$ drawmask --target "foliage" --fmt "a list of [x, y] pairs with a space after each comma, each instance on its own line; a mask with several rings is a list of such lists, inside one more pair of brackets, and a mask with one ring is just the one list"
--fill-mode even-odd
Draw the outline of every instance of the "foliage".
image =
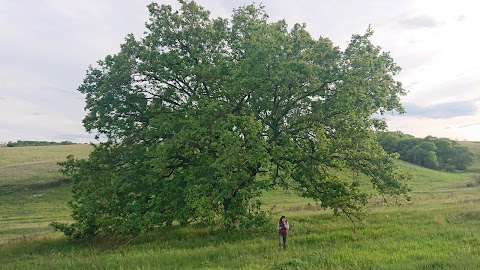
[[469, 178], [471, 178], [471, 182], [467, 183], [467, 186], [470, 187], [475, 187], [480, 186], [480, 175], [473, 175]]
[[6, 144], [7, 147], [16, 147], [35, 146], [41, 146], [60, 145], [70, 145], [74, 144], [73, 142], [69, 141], [56, 142], [50, 141], [51, 142], [45, 141], [25, 141], [19, 140], [15, 142], [11, 142], [11, 141]]
[[398, 132], [379, 132], [377, 138], [382, 147], [389, 153], [396, 153], [400, 154], [400, 159], [408, 162], [432, 169], [437, 169], [449, 171], [460, 170], [462, 171], [473, 165], [478, 156], [468, 147], [446, 138], [437, 138], [432, 136], [428, 136], [423, 139], [414, 137], [397, 131]]
[[375, 189], [383, 195], [400, 195], [408, 193], [407, 175], [398, 170], [393, 160], [376, 142], [375, 131], [386, 129], [385, 120], [372, 118], [373, 114], [396, 110], [403, 113], [399, 98], [406, 90], [392, 77], [401, 70], [389, 55], [370, 42], [373, 31], [369, 28], [364, 35], [353, 35], [349, 46], [343, 52], [327, 38], [312, 39], [305, 25], [295, 24], [290, 30], [284, 20], [270, 23], [263, 7], [245, 6], [235, 10], [230, 20], [221, 18], [211, 19], [208, 12], [193, 2], [181, 1], [181, 10], [175, 11], [168, 5], [149, 4], [150, 16], [145, 37], [139, 40], [128, 35], [118, 54], [110, 55], [89, 70], [79, 91], [85, 94], [88, 113], [83, 122], [86, 129], [108, 140], [95, 148], [88, 160], [77, 160], [73, 157], [62, 164], [74, 180], [72, 208], [75, 224], [55, 224], [56, 228], [73, 237], [107, 236], [114, 234], [137, 234], [157, 226], [167, 226], [178, 220], [182, 224], [196, 223], [222, 224], [228, 228], [243, 226], [252, 220], [263, 220], [260, 197], [262, 192], [276, 186], [298, 190], [303, 196], [314, 199], [324, 208], [331, 208], [337, 213], [344, 213], [352, 220], [360, 215], [369, 195], [359, 188], [358, 179], [346, 178], [342, 172], [346, 169], [369, 177]]

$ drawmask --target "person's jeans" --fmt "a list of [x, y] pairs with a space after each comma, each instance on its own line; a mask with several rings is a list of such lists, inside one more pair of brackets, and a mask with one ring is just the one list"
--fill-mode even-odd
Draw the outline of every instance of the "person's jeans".
[[279, 233], [279, 247], [282, 248], [286, 248], [287, 246], [287, 235], [283, 235]]

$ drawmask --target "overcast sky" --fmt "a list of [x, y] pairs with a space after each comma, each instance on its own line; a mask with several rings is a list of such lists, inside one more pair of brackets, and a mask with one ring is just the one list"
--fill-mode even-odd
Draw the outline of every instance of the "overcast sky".
[[[387, 115], [387, 122], [391, 131], [399, 130], [417, 137], [433, 136], [461, 140], [480, 141], [480, 40], [478, 33], [480, 26], [480, 2], [468, 0], [444, 1], [409, 0], [371, 0], [367, 1], [349, 0], [328, 1], [300, 0], [266, 0], [255, 2], [263, 4], [272, 21], [283, 19], [291, 26], [295, 23], [306, 23], [308, 30], [315, 39], [321, 36], [328, 37], [338, 46], [345, 48], [352, 34], [362, 34], [370, 23], [375, 31], [373, 42], [389, 52], [403, 70], [397, 77], [409, 92], [402, 100], [407, 111], [405, 115]], [[94, 142], [94, 134], [87, 134], [81, 122], [84, 116], [84, 96], [77, 91], [86, 73], [86, 69], [107, 55], [116, 53], [127, 34], [132, 33], [139, 39], [145, 30], [144, 24], [149, 19], [146, 5], [152, 1], [140, 0], [0, 0], [0, 142], [31, 140]], [[198, 0], [199, 4], [211, 11], [213, 17], [230, 17], [232, 9], [252, 2], [248, 1]], [[178, 8], [178, 1], [156, 1]]]

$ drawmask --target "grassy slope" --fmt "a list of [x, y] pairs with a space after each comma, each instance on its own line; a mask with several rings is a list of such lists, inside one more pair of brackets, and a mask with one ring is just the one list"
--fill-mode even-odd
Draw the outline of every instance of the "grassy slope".
[[22, 147], [0, 147], [0, 194], [3, 187], [15, 185], [26, 185], [36, 183], [45, 183], [59, 178], [63, 178], [62, 174], [58, 172], [59, 168], [57, 162], [66, 160], [66, 157], [71, 154], [78, 158], [87, 158], [89, 153], [92, 149], [90, 145], [83, 145], [42, 146]]
[[31, 239], [38, 236], [51, 235], [52, 231], [48, 224], [53, 221], [68, 219], [70, 210], [66, 204], [70, 197], [70, 190], [68, 185], [63, 185], [58, 188], [49, 189], [41, 186], [32, 187], [32, 184], [46, 184], [64, 177], [59, 171], [57, 162], [65, 160], [68, 155], [72, 154], [79, 158], [86, 158], [92, 149], [90, 145], [66, 145], [64, 146], [7, 147], [0, 147], [0, 243], [5, 243], [11, 241]]
[[480, 174], [480, 142], [468, 141], [458, 141], [459, 144], [465, 146], [469, 147], [477, 156], [477, 160], [473, 167], [477, 169], [472, 169], [471, 171], [476, 173], [479, 174]]
[[[348, 220], [344, 217], [334, 217], [329, 211], [315, 210], [315, 204], [292, 193], [276, 191], [264, 195], [268, 208], [273, 208], [274, 215], [270, 224], [272, 229], [250, 229], [243, 232], [230, 233], [204, 228], [176, 227], [168, 231], [156, 231], [138, 238], [125, 247], [114, 249], [66, 241], [61, 235], [52, 232], [48, 226], [49, 221], [69, 220], [69, 210], [65, 203], [69, 197], [69, 185], [63, 185], [59, 188], [35, 191], [27, 191], [0, 195], [0, 269], [247, 269], [480, 269], [480, 235], [477, 228], [480, 224], [480, 211], [476, 205], [480, 200], [479, 188], [466, 188], [470, 172], [456, 174], [432, 171], [400, 161], [401, 168], [415, 174], [412, 185], [415, 189], [412, 202], [395, 205], [382, 205], [374, 198], [369, 206], [370, 214], [359, 226], [357, 233], [353, 234]], [[277, 248], [275, 221], [281, 213], [289, 217], [291, 225], [288, 251], [280, 252]]]
[[79, 158], [86, 158], [91, 150], [91, 146], [86, 144], [77, 144], [75, 145], [68, 145], [46, 146], [15, 147], [0, 147], [0, 166], [16, 164], [15, 165], [27, 163], [46, 162], [54, 162], [63, 161], [67, 155], [72, 154]]

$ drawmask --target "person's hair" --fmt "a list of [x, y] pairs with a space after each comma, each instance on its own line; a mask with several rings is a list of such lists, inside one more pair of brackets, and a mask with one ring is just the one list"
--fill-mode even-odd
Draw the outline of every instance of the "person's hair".
[[285, 218], [287, 222], [287, 220], [285, 216], [281, 216], [279, 220], [279, 223], [282, 223], [282, 219]]

